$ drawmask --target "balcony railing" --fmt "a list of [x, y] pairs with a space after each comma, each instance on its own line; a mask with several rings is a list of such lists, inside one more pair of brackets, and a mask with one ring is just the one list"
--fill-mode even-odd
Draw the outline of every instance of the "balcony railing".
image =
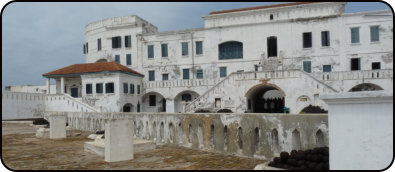
[[181, 87], [200, 86], [211, 86], [216, 84], [217, 83], [222, 79], [218, 78], [215, 78], [217, 79], [200, 79], [182, 80], [176, 80], [158, 81], [147, 81], [143, 82], [143, 88], [160, 88], [177, 87]]
[[321, 72], [311, 73], [312, 76], [319, 80], [331, 81], [346, 80], [351, 80], [370, 79], [376, 79], [393, 78], [393, 70], [391, 69], [382, 69], [380, 70], [369, 70], [349, 71], [345, 71], [325, 72]]

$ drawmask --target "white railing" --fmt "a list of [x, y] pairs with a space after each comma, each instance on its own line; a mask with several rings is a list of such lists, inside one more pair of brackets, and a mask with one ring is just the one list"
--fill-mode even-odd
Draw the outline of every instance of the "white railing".
[[[61, 102], [64, 106], [61, 107], [66, 107], [69, 109], [67, 110], [76, 111], [95, 112], [99, 112], [99, 110], [98, 110], [94, 107], [75, 98], [74, 98], [67, 94], [47, 94], [45, 98], [46, 102], [46, 106], [51, 106], [51, 102], [56, 101], [61, 101]], [[51, 109], [53, 107], [47, 107], [47, 109]], [[70, 110], [70, 106], [71, 104], [71, 108]]]
[[319, 80], [329, 81], [348, 80], [352, 80], [373, 79], [378, 79], [393, 78], [393, 70], [391, 69], [382, 69], [380, 70], [370, 70], [350, 71], [343, 71], [325, 72], [321, 72], [311, 73], [312, 76]]
[[177, 80], [159, 81], [149, 81], [143, 82], [143, 88], [158, 88], [177, 87], [182, 87], [201, 86], [209, 86], [214, 85], [220, 81], [221, 79], [219, 78], [217, 79], [200, 79], [182, 80]]

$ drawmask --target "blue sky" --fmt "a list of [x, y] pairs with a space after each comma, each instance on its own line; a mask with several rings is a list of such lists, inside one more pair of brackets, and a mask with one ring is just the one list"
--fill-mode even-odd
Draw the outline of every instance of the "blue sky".
[[[156, 2], [144, 3], [146, 2], [127, 2], [117, 3], [97, 2], [93, 3], [81, 2], [74, 3], [36, 2], [14, 2], [5, 7], [2, 17], [2, 91], [6, 86], [13, 85], [45, 85], [45, 80], [41, 74], [73, 64], [80, 63], [85, 63], [85, 57], [82, 51], [82, 45], [84, 42], [84, 27], [88, 24], [106, 18], [130, 15], [134, 14], [139, 16], [158, 27], [160, 31], [178, 30], [196, 28], [200, 28], [204, 26], [202, 17], [213, 11], [274, 4], [279, 4], [274, 2], [193, 2], [187, 2], [183, 3], [177, 2], [168, 3]], [[390, 9], [385, 3], [375, 2], [351, 2], [346, 5], [346, 13], [377, 10]]]

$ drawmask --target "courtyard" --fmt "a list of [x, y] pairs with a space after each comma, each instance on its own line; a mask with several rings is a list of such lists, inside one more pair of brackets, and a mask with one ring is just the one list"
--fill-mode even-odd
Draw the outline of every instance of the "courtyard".
[[135, 154], [133, 160], [109, 163], [104, 161], [104, 158], [90, 152], [84, 151], [84, 142], [91, 140], [86, 137], [92, 133], [75, 130], [72, 132], [81, 134], [73, 136], [64, 139], [54, 140], [50, 139], [36, 138], [35, 133], [37, 128], [33, 127], [28, 123], [16, 123], [2, 122], [2, 159], [5, 165], [13, 170], [50, 170], [67, 169], [71, 170], [75, 169], [100, 170], [104, 170], [108, 169], [115, 170], [147, 170], [151, 169], [178, 170], [187, 169], [191, 170], [195, 169], [208, 170], [221, 169], [244, 170], [251, 170], [257, 165], [265, 162], [264, 160], [207, 152], [193, 149], [165, 146], [158, 146], [153, 150], [149, 150]]

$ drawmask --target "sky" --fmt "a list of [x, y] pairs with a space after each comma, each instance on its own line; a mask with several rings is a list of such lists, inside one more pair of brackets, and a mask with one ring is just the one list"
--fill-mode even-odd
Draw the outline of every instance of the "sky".
[[[185, 29], [200, 28], [204, 27], [204, 22], [202, 17], [213, 11], [276, 4], [280, 4], [276, 2], [176, 2], [119, 2], [115, 3], [101, 2], [72, 2], [15, 2], [8, 5], [3, 9], [2, 18], [2, 91], [6, 86], [15, 85], [45, 85], [45, 79], [41, 74], [74, 64], [85, 63], [85, 57], [83, 53], [83, 49], [85, 26], [90, 23], [107, 18], [131, 15], [137, 15], [158, 27], [159, 31], [181, 30]], [[366, 11], [390, 9], [387, 4], [379, 2], [348, 2], [345, 9], [347, 13]]]

